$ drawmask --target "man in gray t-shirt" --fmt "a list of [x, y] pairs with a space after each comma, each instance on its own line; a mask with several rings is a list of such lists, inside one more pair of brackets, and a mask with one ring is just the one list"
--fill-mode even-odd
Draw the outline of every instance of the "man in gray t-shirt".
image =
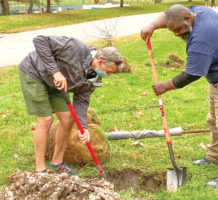
[[52, 114], [55, 113], [60, 122], [56, 137], [54, 155], [50, 167], [59, 172], [66, 172], [70, 174], [76, 174], [79, 172], [71, 168], [63, 161], [64, 153], [67, 147], [72, 127], [74, 120], [68, 108], [64, 98], [61, 94], [60, 90], [73, 93], [73, 106], [78, 116], [85, 131], [83, 135], [79, 132], [79, 136], [83, 143], [87, 143], [90, 138], [88, 130], [86, 117], [91, 93], [102, 84], [102, 77], [109, 76], [113, 73], [121, 71], [123, 59], [115, 47], [107, 47], [98, 52], [95, 48], [87, 45], [78, 39], [61, 36], [37, 36], [33, 41], [35, 47], [35, 51], [29, 53], [19, 66], [19, 72], [21, 85], [28, 113], [37, 116], [37, 123], [34, 135], [34, 147], [37, 172], [46, 172], [45, 159], [45, 154], [48, 134], [53, 120]]

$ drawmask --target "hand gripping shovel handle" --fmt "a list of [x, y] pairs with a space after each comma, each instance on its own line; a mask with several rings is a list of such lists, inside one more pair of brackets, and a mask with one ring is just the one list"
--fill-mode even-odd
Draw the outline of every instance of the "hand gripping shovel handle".
[[[166, 138], [169, 151], [170, 155], [170, 158], [173, 165], [176, 170], [176, 172], [180, 170], [177, 165], [175, 161], [174, 155], [173, 153], [172, 144], [169, 131], [168, 125], [165, 113], [161, 95], [159, 95], [158, 98], [159, 102], [160, 110], [162, 117], [162, 121], [164, 126], [164, 130]], [[152, 71], [155, 83], [159, 82], [158, 81], [156, 69], [153, 57], [151, 43], [149, 39], [147, 43], [147, 47], [149, 54], [149, 56], [152, 68]]]
[[[69, 97], [67, 93], [63, 90], [61, 91], [63, 96], [64, 96], [66, 102], [74, 118], [79, 130], [80, 130], [81, 134], [84, 134], [84, 130], [76, 113], [72, 105]], [[98, 170], [100, 174], [104, 174], [104, 172], [102, 168], [94, 151], [90, 143], [91, 142], [87, 142], [86, 144], [95, 163]]]

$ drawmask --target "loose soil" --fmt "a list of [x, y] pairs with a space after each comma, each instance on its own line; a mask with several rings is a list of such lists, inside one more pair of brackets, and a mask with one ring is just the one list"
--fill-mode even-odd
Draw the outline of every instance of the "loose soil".
[[170, 68], [184, 68], [185, 66], [185, 62], [179, 58], [179, 57], [175, 55], [171, 55], [169, 58], [169, 60], [164, 63], [160, 63], [160, 66]]
[[131, 187], [137, 190], [140, 189], [144, 190], [148, 192], [159, 192], [162, 188], [166, 188], [166, 172], [162, 173], [146, 174], [139, 170], [130, 169], [126, 169], [124, 170], [114, 171], [106, 174], [106, 180], [113, 183], [116, 190], [123, 190]]
[[11, 183], [11, 185], [0, 191], [0, 200], [6, 200], [10, 199], [17, 200], [23, 199], [28, 200], [119, 200], [122, 198], [113, 190], [124, 190], [130, 188], [137, 190], [144, 190], [148, 192], [159, 192], [161, 189], [166, 187], [166, 173], [160, 173], [146, 174], [139, 170], [129, 169], [124, 169], [126, 170], [121, 170], [109, 172], [106, 173], [106, 177], [101, 179], [97, 178], [90, 178], [82, 179], [77, 176], [69, 175], [65, 173], [61, 174], [56, 174], [52, 171], [48, 171], [48, 173], [39, 173], [27, 171], [19, 171], [9, 176], [8, 179]]
[[40, 173], [25, 171], [20, 171], [10, 175], [8, 179], [11, 183], [11, 185], [0, 192], [0, 200], [19, 200], [23, 199], [28, 200], [121, 200], [120, 196], [115, 192], [113, 185], [104, 179], [82, 179], [77, 176], [69, 175], [65, 173], [59, 174], [55, 174], [54, 172], [48, 173]]

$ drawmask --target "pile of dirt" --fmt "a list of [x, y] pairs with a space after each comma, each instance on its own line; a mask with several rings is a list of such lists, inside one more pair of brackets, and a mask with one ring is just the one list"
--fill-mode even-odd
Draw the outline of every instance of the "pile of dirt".
[[175, 55], [172, 55], [170, 56], [168, 61], [164, 63], [160, 63], [160, 66], [164, 67], [173, 68], [184, 68], [185, 66], [185, 62], [179, 58], [179, 57]]
[[8, 178], [12, 184], [0, 192], [0, 200], [19, 200], [23, 199], [28, 200], [107, 200], [120, 200], [121, 198], [118, 194], [113, 191], [114, 189], [113, 185], [104, 179], [82, 179], [76, 176], [69, 175], [65, 173], [60, 174], [56, 174], [52, 172], [48, 173], [40, 173], [25, 171], [20, 171], [13, 174]]

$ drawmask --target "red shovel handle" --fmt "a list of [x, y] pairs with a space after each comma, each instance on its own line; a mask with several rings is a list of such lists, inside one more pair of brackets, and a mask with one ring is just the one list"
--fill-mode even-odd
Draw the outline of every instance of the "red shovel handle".
[[[168, 145], [172, 144], [169, 131], [168, 125], [164, 109], [164, 105], [163, 104], [161, 95], [158, 96], [159, 101], [160, 111], [162, 116], [162, 120], [164, 127], [164, 131], [166, 136], [167, 144]], [[149, 39], [147, 43], [147, 47], [149, 54], [150, 61], [151, 63], [152, 69], [154, 80], [155, 83], [159, 82], [158, 81], [156, 69], [155, 63], [153, 57], [151, 43]]]
[[[69, 96], [62, 90], [62, 93], [70, 110], [80, 131], [82, 133], [80, 134], [84, 134], [84, 130], [76, 113], [71, 103]], [[91, 142], [87, 142], [86, 144], [94, 161], [96, 165], [96, 166], [98, 169], [100, 174], [103, 174], [104, 172], [102, 168], [94, 151], [90, 143]]]
[[[176, 171], [177, 177], [177, 182], [178, 188], [180, 185], [180, 178], [181, 170], [177, 165], [175, 161], [172, 145], [172, 142], [171, 142], [169, 130], [166, 116], [164, 111], [164, 107], [162, 101], [161, 95], [158, 96], [159, 102], [160, 110], [162, 117], [162, 121], [164, 126], [164, 130], [167, 142], [167, 144], [169, 151], [171, 161]], [[157, 74], [155, 64], [152, 53], [151, 43], [149, 39], [147, 43], [147, 47], [149, 54], [150, 60], [152, 68], [153, 76], [156, 84], [158, 81]]]
[[147, 49], [149, 50], [153, 49], [151, 47], [151, 43], [149, 39], [147, 43], [146, 42], [147, 46]]

